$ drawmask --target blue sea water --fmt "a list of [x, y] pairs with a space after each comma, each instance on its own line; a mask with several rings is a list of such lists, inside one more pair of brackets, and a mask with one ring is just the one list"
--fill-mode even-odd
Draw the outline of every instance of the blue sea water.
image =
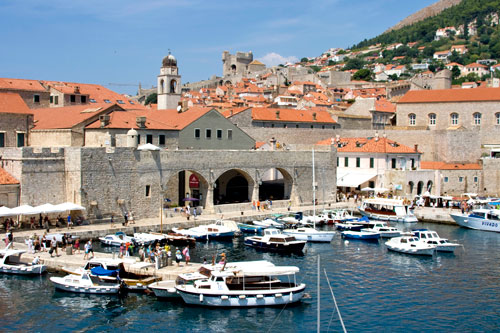
[[344, 241], [338, 236], [329, 244], [306, 244], [305, 255], [286, 255], [264, 252], [245, 247], [241, 238], [228, 242], [198, 243], [196, 248], [191, 250], [192, 261], [198, 261], [225, 252], [230, 261], [266, 259], [280, 265], [297, 265], [301, 270], [298, 280], [306, 283], [310, 297], [297, 304], [284, 307], [237, 309], [221, 309], [187, 306], [180, 302], [159, 301], [150, 296], [130, 293], [127, 297], [80, 295], [55, 291], [47, 276], [28, 278], [4, 275], [0, 277], [0, 324], [3, 331], [54, 331], [58, 332], [79, 331], [158, 331], [181, 332], [199, 331], [210, 332], [294, 332], [315, 331], [317, 326], [317, 257], [321, 257], [320, 322], [322, 332], [342, 331], [325, 275], [325, 270], [334, 293], [347, 330], [351, 332], [406, 332], [439, 331], [454, 332], [477, 331], [500, 331], [500, 289], [498, 285], [500, 269], [500, 234], [470, 230], [452, 226], [419, 223], [417, 226], [436, 230], [441, 236], [464, 244], [453, 254], [439, 253], [433, 257], [420, 257], [388, 252], [382, 242]]

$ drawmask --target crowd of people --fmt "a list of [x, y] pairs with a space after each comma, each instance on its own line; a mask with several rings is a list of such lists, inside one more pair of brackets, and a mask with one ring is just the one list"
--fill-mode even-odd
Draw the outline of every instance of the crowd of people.
[[[138, 254], [141, 261], [146, 262], [154, 263], [161, 262], [163, 258], [167, 259], [167, 263], [174, 260], [179, 267], [184, 258], [184, 260], [186, 265], [189, 265], [190, 259], [189, 246], [185, 246], [181, 252], [180, 248], [173, 248], [168, 244], [161, 246], [158, 242], [154, 245], [144, 246], [140, 246]], [[173, 256], [175, 253], [175, 257]]]

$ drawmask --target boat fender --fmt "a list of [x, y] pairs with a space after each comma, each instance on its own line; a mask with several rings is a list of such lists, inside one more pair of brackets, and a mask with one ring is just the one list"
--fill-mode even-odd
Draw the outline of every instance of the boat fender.
[[200, 294], [199, 299], [200, 303], [203, 303], [203, 294]]
[[289, 299], [291, 303], [292, 300], [293, 302], [293, 294], [291, 291]]

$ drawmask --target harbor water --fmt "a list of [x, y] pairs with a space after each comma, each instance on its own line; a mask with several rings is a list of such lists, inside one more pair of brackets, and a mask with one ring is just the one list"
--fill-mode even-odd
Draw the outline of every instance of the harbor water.
[[49, 280], [49, 275], [32, 278], [4, 275], [0, 276], [0, 321], [3, 331], [22, 331], [63, 332], [89, 330], [96, 331], [161, 331], [180, 332], [193, 331], [226, 332], [292, 332], [315, 331], [317, 327], [318, 294], [317, 289], [317, 257], [321, 257], [320, 282], [320, 323], [322, 332], [342, 330], [327, 281], [328, 276], [347, 330], [352, 332], [439, 331], [500, 331], [500, 289], [498, 285], [500, 273], [500, 234], [465, 229], [454, 226], [418, 223], [407, 227], [435, 229], [440, 236], [464, 244], [453, 254], [439, 253], [431, 257], [421, 257], [389, 252], [382, 242], [344, 241], [338, 234], [331, 243], [307, 244], [303, 255], [286, 255], [264, 252], [245, 247], [242, 237], [228, 242], [199, 243], [190, 251], [193, 262], [201, 262], [205, 256], [210, 262], [212, 255], [225, 253], [229, 261], [258, 260], [269, 260], [278, 265], [295, 265], [301, 269], [297, 279], [307, 284], [307, 292], [310, 296], [299, 303], [283, 307], [232, 309], [207, 308], [186, 305], [181, 302], [158, 301], [155, 297], [132, 293], [124, 297], [95, 295], [81, 295], [56, 291]]

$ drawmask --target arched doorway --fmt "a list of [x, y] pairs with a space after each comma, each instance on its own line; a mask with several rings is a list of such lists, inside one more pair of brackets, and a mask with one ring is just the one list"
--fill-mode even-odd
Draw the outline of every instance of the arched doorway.
[[250, 201], [250, 183], [254, 184], [250, 177], [244, 172], [240, 170], [233, 169], [225, 172], [220, 176], [217, 179], [215, 183], [214, 194], [214, 204], [226, 204], [248, 202]]
[[422, 195], [424, 183], [421, 181], [419, 181], [417, 185], [417, 195]]
[[260, 174], [259, 185], [259, 200], [281, 200], [290, 199], [293, 181], [292, 178], [286, 170], [279, 168], [271, 168]]
[[427, 187], [426, 190], [430, 193], [431, 193], [433, 185], [433, 182], [429, 180], [427, 183]]
[[409, 193], [408, 193], [410, 196], [410, 198], [413, 194], [414, 189], [414, 185], [413, 181], [410, 181], [408, 184]]
[[192, 207], [202, 206], [205, 207], [208, 188], [208, 183], [204, 177], [199, 173], [193, 170], [182, 170], [171, 176], [164, 187], [164, 208], [171, 207], [188, 205]]

